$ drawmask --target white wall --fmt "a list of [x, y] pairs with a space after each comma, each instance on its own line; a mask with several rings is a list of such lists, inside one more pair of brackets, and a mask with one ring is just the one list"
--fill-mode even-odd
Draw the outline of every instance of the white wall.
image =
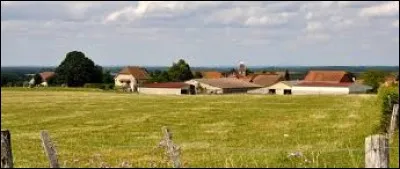
[[335, 94], [333, 95], [349, 94], [349, 88], [347, 87], [311, 87], [297, 86], [293, 86], [292, 89], [292, 94], [295, 95], [299, 95], [316, 94]]
[[[206, 90], [206, 93], [209, 94], [212, 92], [215, 94], [221, 94], [223, 93], [223, 89], [217, 87], [211, 86], [207, 84], [203, 83], [193, 80], [188, 80], [190, 81], [186, 81], [185, 83], [190, 84], [195, 86], [196, 90], [197, 90], [198, 87], [201, 87]], [[196, 91], [196, 93], [199, 93], [199, 91]]]
[[349, 87], [349, 92], [352, 93], [366, 93], [368, 89], [369, 90], [373, 88], [372, 87], [360, 84], [354, 84]]
[[129, 79], [131, 81], [130, 84], [129, 83], [131, 89], [133, 90], [135, 86], [137, 86], [135, 77], [134, 77], [131, 75], [120, 74], [116, 76], [115, 81], [115, 86], [123, 86], [124, 84], [125, 83], [121, 83], [120, 80], [122, 79], [124, 80]]
[[177, 88], [151, 88], [139, 87], [138, 90], [139, 93], [142, 94], [152, 94], [169, 95], [181, 95], [181, 89], [179, 88], [175, 89]]

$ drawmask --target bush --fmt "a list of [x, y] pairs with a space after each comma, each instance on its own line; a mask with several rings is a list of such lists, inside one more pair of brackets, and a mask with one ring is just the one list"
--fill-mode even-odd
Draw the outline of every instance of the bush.
[[379, 104], [382, 115], [380, 121], [381, 119], [380, 125], [379, 132], [387, 132], [387, 129], [390, 124], [390, 121], [392, 113], [393, 106], [394, 104], [398, 104], [399, 96], [399, 87], [397, 86], [390, 86], [388, 87], [380, 87], [378, 90], [378, 104]]
[[100, 88], [104, 85], [101, 83], [85, 83], [83, 87], [86, 88]]
[[96, 83], [85, 83], [84, 86], [84, 88], [95, 88], [105, 90], [114, 89], [114, 84], [110, 84]]

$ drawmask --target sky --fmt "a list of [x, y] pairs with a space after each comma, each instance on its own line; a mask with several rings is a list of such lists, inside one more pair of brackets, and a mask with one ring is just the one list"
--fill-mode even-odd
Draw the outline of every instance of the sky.
[[230, 2], [220, 1], [135, 1], [69, 2], [1, 1], [1, 66], [58, 66], [68, 52], [76, 50], [83, 52], [97, 64], [104, 66], [168, 66], [180, 59], [184, 59], [192, 66], [219, 66], [236, 65], [241, 61], [250, 66], [366, 66], [371, 65], [398, 66], [399, 60], [399, 1], [322, 1], [318, 2], [296, 1], [234, 1]]

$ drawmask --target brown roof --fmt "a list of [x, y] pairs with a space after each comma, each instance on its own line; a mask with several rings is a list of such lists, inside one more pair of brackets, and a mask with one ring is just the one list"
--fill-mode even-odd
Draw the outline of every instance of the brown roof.
[[217, 79], [192, 79], [201, 83], [209, 84], [208, 85], [220, 88], [258, 88], [262, 87], [262, 86], [248, 82], [241, 80], [233, 78], [221, 78]]
[[282, 75], [278, 74], [254, 74], [250, 80], [249, 81], [249, 82], [257, 84], [265, 87], [270, 86], [280, 81], [283, 81], [284, 79], [284, 77]]
[[40, 75], [43, 81], [47, 81], [47, 80], [55, 75], [55, 72], [44, 72], [40, 73]]
[[201, 72], [201, 73], [203, 77], [203, 78], [210, 79], [214, 79], [221, 78], [223, 77], [222, 73], [215, 71], [208, 71], [206, 72]]
[[131, 75], [138, 79], [142, 79], [144, 80], [149, 79], [149, 75], [148, 74], [144, 69], [137, 66], [128, 66], [124, 68], [117, 74], [124, 74]]
[[164, 83], [153, 83], [143, 84], [143, 87], [148, 88], [181, 88], [189, 86], [189, 84], [182, 82], [166, 82]]
[[309, 71], [307, 75], [305, 76], [304, 81], [313, 81], [330, 82], [341, 82], [341, 81], [347, 73], [344, 71]]

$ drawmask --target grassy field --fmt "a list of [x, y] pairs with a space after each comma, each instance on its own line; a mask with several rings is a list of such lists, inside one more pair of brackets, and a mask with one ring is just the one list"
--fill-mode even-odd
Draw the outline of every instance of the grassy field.
[[[371, 95], [327, 96], [268, 96], [246, 95], [198, 96], [157, 96], [91, 91], [61, 91], [2, 88], [1, 97], [1, 130], [9, 129], [11, 133], [15, 167], [47, 167], [48, 163], [42, 148], [39, 134], [40, 130], [48, 130], [58, 150], [59, 160], [63, 167], [99, 167], [102, 161], [115, 167], [124, 162], [128, 162], [133, 167], [149, 167], [154, 160], [157, 167], [168, 167], [162, 150], [154, 149], [162, 138], [161, 127], [166, 125], [172, 130], [174, 142], [182, 147], [182, 160], [185, 167], [364, 167], [364, 138], [373, 133], [379, 122], [379, 109], [376, 105], [376, 96]], [[398, 167], [398, 149], [391, 149], [391, 167]], [[288, 157], [288, 154], [297, 151], [302, 152], [305, 156], [298, 158]], [[398, 147], [398, 133], [396, 138], [392, 147]]]

